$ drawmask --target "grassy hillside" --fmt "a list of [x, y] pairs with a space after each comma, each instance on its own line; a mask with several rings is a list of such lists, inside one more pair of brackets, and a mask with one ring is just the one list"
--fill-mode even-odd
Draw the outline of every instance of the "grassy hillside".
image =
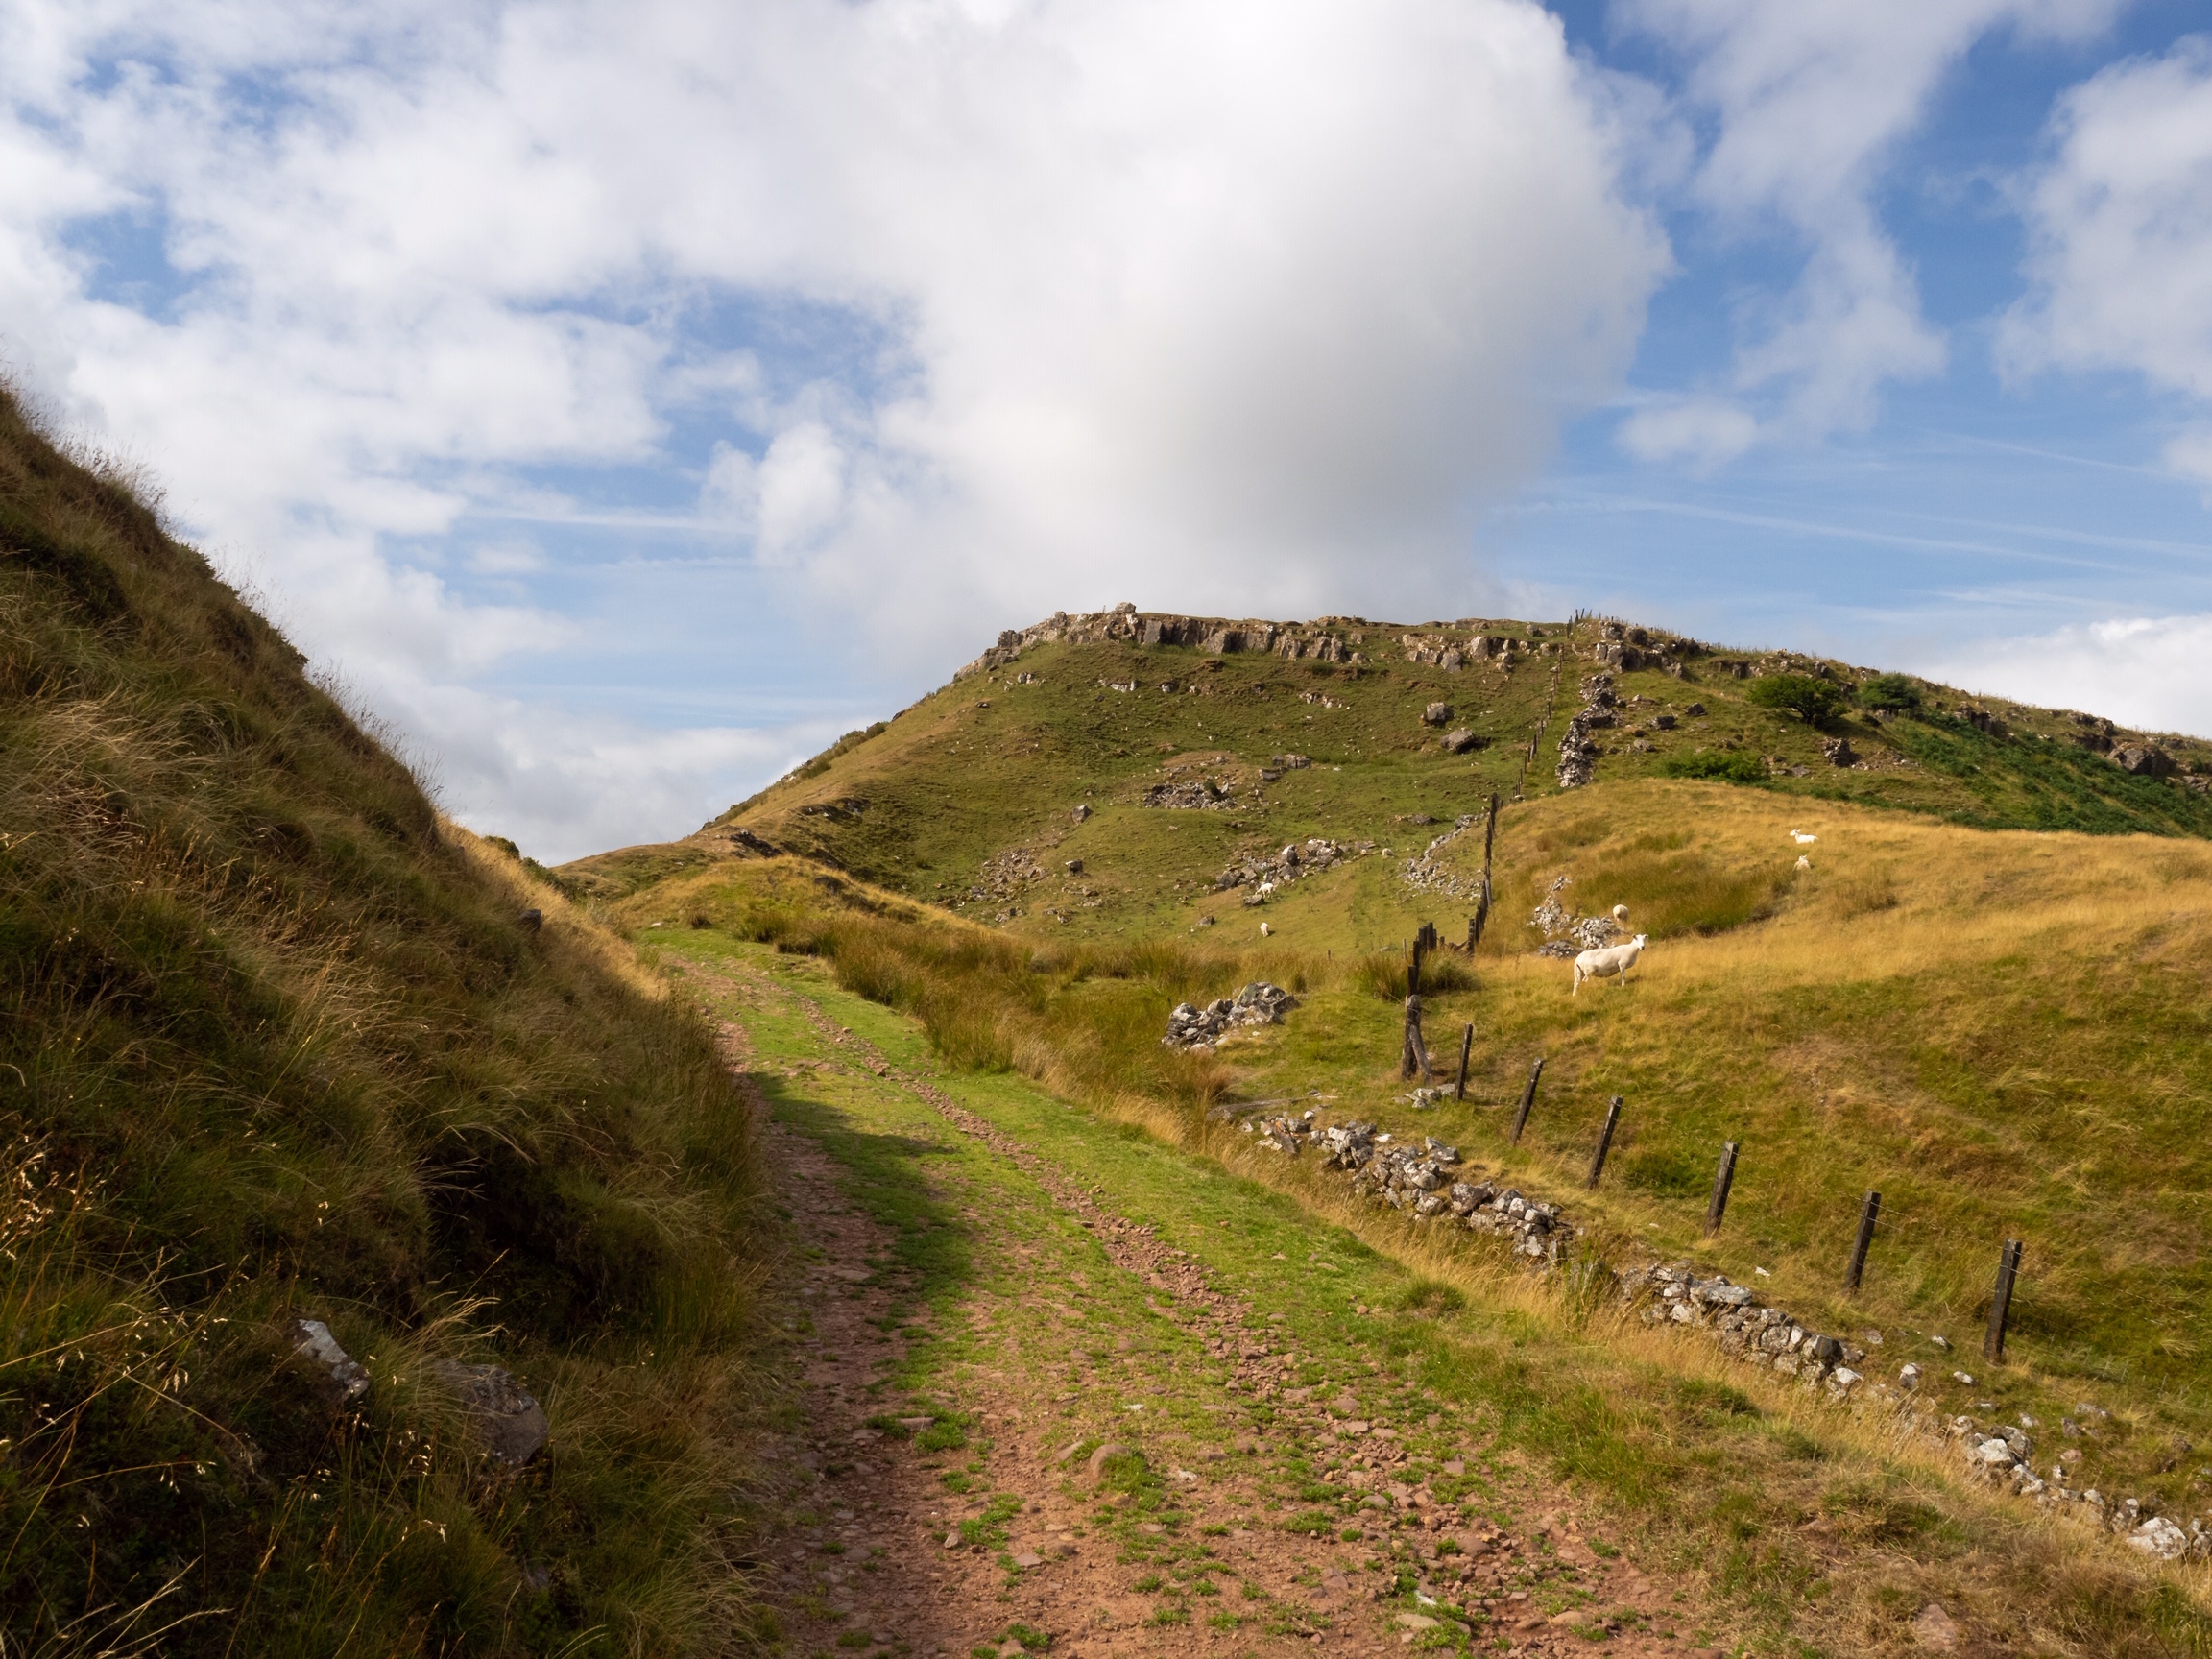
[[[1468, 1102], [1416, 1110], [1397, 1073], [1401, 942], [1426, 918], [1455, 933], [1459, 914], [1378, 854], [1298, 882], [1214, 930], [1090, 943], [981, 926], [790, 857], [727, 858], [672, 876], [607, 907], [608, 919], [652, 937], [761, 939], [829, 959], [842, 986], [917, 1017], [953, 1068], [1019, 1073], [1173, 1142], [1237, 1163], [1240, 1137], [1207, 1115], [1220, 1101], [1310, 1098], [1328, 1116], [1446, 1138], [1523, 1188], [1565, 1204], [1589, 1257], [1618, 1265], [1686, 1258], [1751, 1286], [1826, 1329], [1882, 1335], [1868, 1368], [1923, 1367], [1922, 1407], [2036, 1424], [2049, 1448], [2081, 1452], [2074, 1479], [2174, 1515], [2212, 1513], [2212, 1344], [2203, 1126], [2212, 1058], [2201, 987], [2212, 965], [2212, 847], [2168, 836], [1973, 830], [1937, 818], [1705, 782], [1645, 779], [1551, 793], [1506, 809], [1498, 839], [1499, 917], [1475, 959], [1449, 956], [1451, 986], [1429, 998], [1429, 1039], [1447, 1068], [1463, 1023], [1476, 1027]], [[1570, 996], [1566, 963], [1534, 956], [1530, 910], [1564, 876], [1570, 907], [1599, 913], [1621, 902], [1653, 940], [1636, 984]], [[1298, 991], [1299, 1010], [1203, 1056], [1160, 1047], [1169, 1007], [1223, 995], [1258, 976]], [[1991, 1371], [1978, 1356], [1999, 1242], [2009, 1237], [2028, 1245], [2008, 1364]], [[1839, 1285], [1862, 1195], [1885, 1195], [1865, 1288], [1846, 1297]], [[1277, 1158], [1260, 1170], [1325, 1214], [1343, 1205], [1338, 1177]], [[1701, 1230], [1721, 1141], [1743, 1145], [1728, 1225], [1712, 1240]], [[1581, 1185], [1607, 1096], [1627, 1101], [1604, 1184]], [[1550, 1061], [1528, 1136], [1509, 1145], [1510, 1107], [1535, 1055]], [[2054, 1432], [2085, 1401], [2114, 1414], [2069, 1440]], [[1429, 1238], [1387, 1218], [1409, 1263], [1433, 1254]], [[1462, 838], [1438, 859], [1466, 875], [1480, 847]]]
[[[0, 1646], [21, 1653], [683, 1652], [724, 1644], [734, 1608], [725, 1549], [747, 1407], [755, 1177], [744, 1109], [699, 1021], [506, 854], [442, 823], [406, 769], [303, 675], [301, 659], [115, 480], [65, 459], [0, 398]], [[503, 1472], [437, 1365], [500, 1364], [545, 1407], [551, 1438], [524, 1469]], [[294, 1356], [293, 1319], [319, 1318], [367, 1372], [368, 1391], [340, 1406], [322, 1369]]]
[[[794, 774], [671, 848], [631, 850], [569, 867], [598, 896], [613, 898], [687, 862], [746, 852], [743, 835], [823, 860], [883, 886], [1027, 933], [1122, 938], [1196, 926], [1224, 903], [1212, 887], [1226, 866], [1313, 836], [1415, 851], [1496, 792], [1535, 802], [1558, 794], [1559, 746], [1595, 673], [1613, 673], [1614, 721], [1590, 732], [1598, 784], [1723, 766], [1784, 798], [1882, 806], [1982, 828], [2212, 836], [2212, 745], [2173, 735], [2155, 739], [2177, 766], [2172, 777], [2130, 776], [2100, 750], [2153, 741], [2087, 716], [1981, 700], [1925, 683], [1899, 682], [1872, 697], [1866, 670], [1783, 654], [1737, 656], [1618, 624], [1345, 624], [1336, 630], [1351, 661], [1084, 637], [1081, 626], [1002, 652], [889, 721], [850, 735]], [[1819, 727], [1760, 701], [1762, 684], [1789, 673], [1835, 686], [1842, 707]], [[1215, 808], [1174, 810], [1144, 804], [1155, 786], [1204, 781], [1224, 792]], [[1436, 643], [1510, 637], [1517, 648], [1450, 667], [1429, 661]], [[1856, 760], [1839, 768], [1826, 751], [1839, 737]]]

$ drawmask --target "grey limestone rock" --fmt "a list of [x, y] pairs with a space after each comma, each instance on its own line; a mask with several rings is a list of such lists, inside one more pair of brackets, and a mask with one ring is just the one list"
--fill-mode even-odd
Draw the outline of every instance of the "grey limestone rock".
[[292, 1332], [295, 1352], [322, 1373], [325, 1391], [338, 1404], [348, 1403], [369, 1392], [370, 1377], [334, 1338], [325, 1321], [301, 1318], [293, 1321]]

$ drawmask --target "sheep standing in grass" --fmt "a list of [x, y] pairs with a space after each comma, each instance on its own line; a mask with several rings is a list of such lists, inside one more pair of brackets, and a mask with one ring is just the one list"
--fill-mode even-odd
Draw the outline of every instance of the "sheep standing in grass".
[[1624, 986], [1629, 970], [1637, 963], [1647, 937], [1640, 933], [1625, 945], [1584, 950], [1574, 959], [1574, 981], [1572, 994], [1578, 994], [1580, 984], [1586, 979], [1616, 977]]

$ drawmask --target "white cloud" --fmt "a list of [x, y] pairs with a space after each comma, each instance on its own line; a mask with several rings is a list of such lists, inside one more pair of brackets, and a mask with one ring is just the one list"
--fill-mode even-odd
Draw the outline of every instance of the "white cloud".
[[1994, 640], [1942, 655], [1920, 666], [1923, 673], [1970, 689], [2006, 696], [2033, 706], [2065, 708], [2093, 712], [2140, 730], [2212, 734], [2212, 614], [2117, 619], [2061, 629], [2049, 635]]
[[1619, 434], [1623, 446], [1638, 459], [1647, 461], [1685, 461], [1697, 468], [1715, 468], [1743, 454], [1758, 440], [1756, 418], [1738, 406], [1711, 398], [1691, 398], [1649, 405], [1635, 411], [1623, 421]]
[[1695, 180], [1695, 195], [1723, 227], [1741, 235], [1784, 228], [1804, 251], [1804, 266], [1790, 290], [1744, 306], [1744, 336], [1730, 377], [1738, 397], [1764, 396], [1767, 434], [1800, 440], [1870, 425], [1885, 383], [1938, 374], [1947, 361], [1945, 338], [1922, 314], [1913, 273], [1875, 212], [1874, 194], [1899, 144], [1921, 123], [1944, 77], [1976, 41], [2002, 28], [2029, 36], [2079, 38], [2105, 27], [2124, 0], [1624, 0], [1625, 17], [1689, 58], [1688, 93], [1716, 122], [1712, 143]]
[[[85, 424], [157, 460], [180, 516], [217, 544], [245, 549], [311, 650], [347, 661], [373, 693], [418, 711], [499, 655], [557, 644], [565, 624], [524, 607], [485, 610], [403, 565], [397, 539], [444, 537], [469, 506], [512, 498], [564, 465], [662, 464], [671, 411], [721, 407], [732, 427], [702, 483], [701, 517], [753, 535], [811, 606], [851, 617], [850, 638], [940, 665], [1001, 622], [1113, 600], [1280, 613], [1432, 599], [1458, 582], [1471, 518], [1533, 475], [1564, 418], [1612, 394], [1669, 255], [1619, 184], [1652, 112], [1633, 88], [1580, 69], [1535, 0], [1122, 0], [1111, 6], [948, 0], [416, 4], [19, 0], [0, 22], [0, 308], [25, 370]], [[852, 320], [858, 350], [792, 381], [767, 337], [718, 354], [686, 331], [699, 300], [796, 302]], [[85, 215], [128, 210], [185, 280], [144, 301], [109, 291], [73, 239]], [[517, 706], [457, 700], [504, 733]], [[489, 800], [525, 775], [482, 766]]]
[[[2005, 360], [2016, 373], [2055, 368], [2129, 371], [2195, 404], [2200, 418], [2212, 410], [2212, 36], [2185, 37], [2162, 57], [2128, 60], [2106, 69], [2064, 96], [2051, 123], [2052, 156], [2025, 184], [2024, 206], [2031, 233], [2030, 294], [2008, 313], [2002, 336]], [[2212, 420], [2172, 442], [2165, 458], [2176, 469], [2212, 481]]]

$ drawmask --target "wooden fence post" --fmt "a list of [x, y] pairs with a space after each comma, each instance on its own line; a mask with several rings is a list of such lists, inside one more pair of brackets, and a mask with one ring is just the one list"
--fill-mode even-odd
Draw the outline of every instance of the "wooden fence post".
[[2002, 1363], [2008, 1313], [2023, 1248], [2022, 1240], [2004, 1241], [1994, 1291], [1989, 1322], [1984, 1349], [1984, 1358], [1993, 1363]]
[[1455, 1093], [1455, 1099], [1464, 1101], [1466, 1082], [1469, 1067], [1474, 1027], [1473, 1022], [1468, 1022], [1464, 1028], [1462, 1046]]
[[1415, 993], [1406, 998], [1404, 1038], [1401, 1064], [1402, 1078], [1409, 1079], [1418, 1074], [1425, 1086], [1431, 1081], [1421, 1020], [1421, 998]]
[[1851, 1257], [1845, 1284], [1845, 1290], [1855, 1292], [1860, 1288], [1865, 1262], [1874, 1235], [1881, 1199], [1879, 1191], [1870, 1190], [1865, 1194], [1856, 1239]]
[[1511, 1134], [1511, 1142], [1517, 1144], [1534, 1104], [1539, 1081], [1546, 1063], [1546, 1058], [1540, 1056], [1532, 1066], [1521, 1098]]
[[1482, 934], [1492, 903], [1491, 873], [1495, 832], [1500, 802], [1499, 794], [1494, 790], [1489, 798], [1486, 819], [1483, 865], [1475, 916], [1471, 919], [1467, 951], [1472, 955]]
[[1724, 1144], [1714, 1186], [1705, 1230], [1708, 1237], [1718, 1233], [1721, 1224], [1731, 1189], [1739, 1152], [1739, 1142], [1729, 1142]]
[[1610, 1100], [1605, 1120], [1589, 1171], [1585, 1187], [1594, 1190], [1599, 1184], [1623, 1109], [1623, 1097], [1615, 1094]]

